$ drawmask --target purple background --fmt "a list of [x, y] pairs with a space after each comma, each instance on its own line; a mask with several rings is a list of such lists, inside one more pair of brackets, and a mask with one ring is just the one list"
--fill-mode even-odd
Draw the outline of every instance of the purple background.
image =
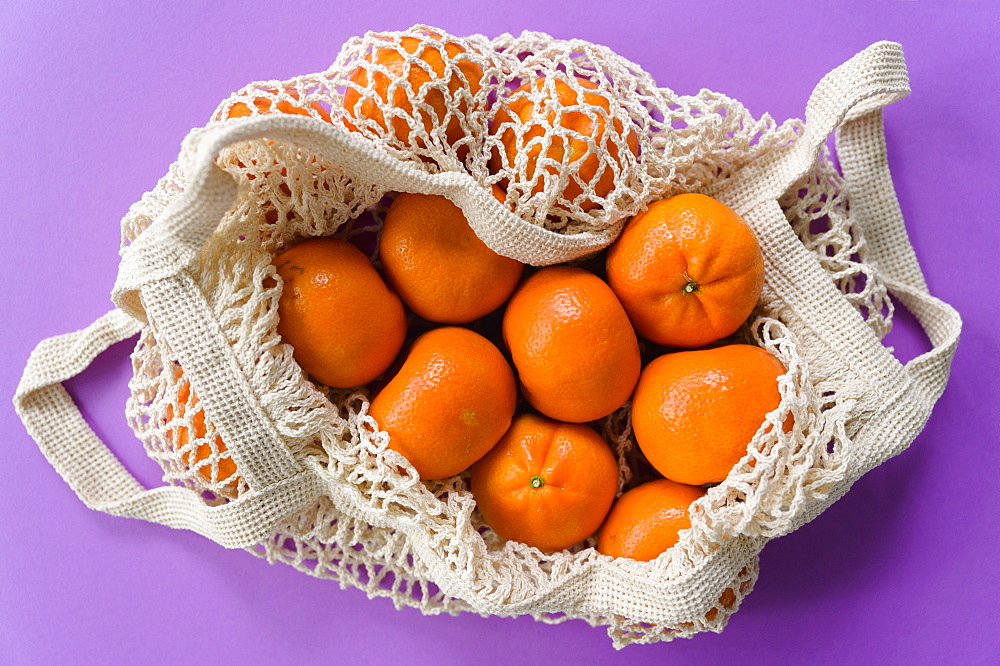
[[[288, 0], [248, 9], [241, 3], [71, 3], [8, 0], [0, 5], [0, 196], [6, 260], [0, 337], [2, 470], [0, 477], [0, 663], [332, 662], [819, 663], [982, 663], [1000, 656], [996, 595], [1000, 587], [998, 376], [997, 162], [996, 3], [902, 1], [633, 3], [443, 2], [424, 10], [409, 2], [356, 2], [331, 10], [322, 3]], [[908, 451], [862, 478], [845, 498], [803, 529], [770, 544], [762, 554], [760, 581], [723, 634], [614, 651], [604, 632], [576, 621], [551, 628], [528, 618], [429, 617], [365, 595], [217, 545], [199, 536], [87, 510], [43, 458], [9, 405], [26, 358], [39, 339], [83, 327], [107, 310], [117, 267], [120, 217], [167, 169], [188, 129], [203, 124], [220, 100], [245, 83], [320, 71], [330, 64], [344, 41], [369, 29], [404, 29], [416, 23], [434, 24], [454, 34], [538, 31], [605, 44], [649, 70], [660, 84], [689, 95], [703, 86], [741, 100], [756, 116], [801, 117], [807, 97], [821, 76], [878, 39], [900, 41], [907, 55], [913, 94], [885, 112], [890, 161], [907, 224], [933, 293], [956, 306], [966, 321], [950, 384], [925, 430]], [[145, 456], [123, 418], [131, 341], [115, 346], [68, 386], [97, 430], [145, 485], [159, 485], [159, 468]], [[909, 359], [927, 346], [908, 318], [900, 314], [890, 341]]]

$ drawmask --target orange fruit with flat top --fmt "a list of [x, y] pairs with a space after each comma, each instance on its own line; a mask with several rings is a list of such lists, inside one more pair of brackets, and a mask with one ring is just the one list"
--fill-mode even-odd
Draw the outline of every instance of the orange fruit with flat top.
[[497, 443], [509, 427], [515, 411], [517, 392], [513, 372], [499, 349], [484, 337], [464, 327], [449, 326], [432, 329], [415, 339], [399, 370], [372, 400], [369, 412], [380, 428], [389, 434], [389, 448], [402, 454], [413, 465], [421, 479], [441, 479], [460, 473], [478, 460]]
[[652, 342], [669, 347], [694, 348], [706, 345], [734, 333], [752, 312], [760, 297], [764, 278], [763, 256], [753, 231], [741, 217], [722, 203], [705, 195], [691, 193], [658, 200], [628, 222], [619, 237], [609, 248], [606, 263], [608, 282], [622, 303], [639, 334]]
[[[460, 38], [444, 38], [439, 34], [427, 31], [394, 38], [384, 34], [352, 72], [343, 98], [344, 124], [350, 130], [387, 137], [406, 145], [411, 143], [411, 133], [415, 130], [431, 135], [440, 127], [444, 127], [446, 143], [456, 145], [466, 134], [462, 119], [470, 113], [472, 100], [482, 88], [483, 71], [481, 66], [469, 57], [469, 50]], [[427, 147], [424, 137], [415, 137], [412, 143], [419, 147]]]
[[612, 115], [615, 102], [598, 90], [598, 84], [584, 78], [574, 77], [574, 85], [556, 77], [538, 77], [521, 86], [502, 99], [492, 124], [491, 133], [499, 137], [502, 150], [494, 150], [490, 157], [491, 170], [495, 173], [524, 164], [515, 180], [507, 183], [507, 187], [532, 185], [528, 195], [535, 195], [546, 189], [546, 181], [564, 180], [561, 199], [572, 203], [591, 187], [594, 196], [584, 198], [576, 203], [586, 212], [601, 204], [596, 198], [606, 198], [615, 187], [616, 173], [626, 167], [623, 150], [638, 156], [638, 136], [632, 127], [626, 131], [622, 121]]
[[277, 329], [284, 342], [292, 346], [295, 358], [305, 371], [321, 383], [337, 388], [349, 388], [367, 384], [387, 370], [402, 348], [407, 330], [406, 314], [401, 300], [384, 282], [366, 255], [347, 241], [330, 238], [312, 238], [293, 246], [276, 257], [273, 262], [283, 282], [282, 292], [278, 303], [279, 321]]
[[521, 262], [498, 254], [488, 247], [475, 233], [461, 209], [444, 196], [413, 193], [400, 193], [386, 212], [380, 239], [379, 253], [387, 280], [410, 308], [419, 316], [434, 322], [453, 324], [464, 324], [484, 316], [500, 307], [516, 288], [523, 271]]
[[525, 414], [517, 417], [501, 441], [470, 469], [471, 489], [483, 518], [498, 535], [549, 552], [565, 549], [586, 539], [600, 527], [615, 497], [618, 477], [618, 466], [611, 449], [599, 434], [588, 425], [563, 423], [533, 414]]
[[705, 494], [705, 489], [675, 482], [668, 479], [656, 479], [639, 485], [624, 493], [612, 506], [599, 532], [597, 547], [598, 552], [613, 557], [624, 557], [640, 561], [651, 561], [678, 542], [680, 531], [691, 526], [689, 506]]
[[524, 396], [535, 409], [554, 419], [577, 423], [600, 419], [621, 407], [629, 397], [639, 376], [641, 363], [638, 341], [626, 313], [608, 285], [593, 273], [579, 267], [553, 266], [538, 271], [523, 281], [508, 303], [502, 322], [502, 334], [518, 372]]
[[[778, 378], [787, 371], [780, 360], [764, 349], [752, 345], [735, 344], [712, 348], [664, 354], [651, 361], [643, 370], [634, 393], [631, 406], [632, 424], [637, 444], [651, 465], [662, 475], [677, 482], [698, 485], [722, 482], [733, 468], [747, 453], [748, 444], [765, 422], [765, 417], [780, 406]], [[791, 415], [782, 426], [787, 430], [791, 427]]]

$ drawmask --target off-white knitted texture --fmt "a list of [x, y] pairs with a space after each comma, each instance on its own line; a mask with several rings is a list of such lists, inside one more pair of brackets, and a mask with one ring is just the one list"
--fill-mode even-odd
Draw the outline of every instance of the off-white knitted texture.
[[[329, 71], [290, 80], [254, 83], [225, 101], [207, 126], [190, 132], [178, 160], [122, 221], [122, 263], [113, 296], [118, 307], [86, 330], [42, 342], [30, 359], [14, 403], [42, 450], [89, 507], [197, 531], [227, 547], [237, 547], [429, 613], [529, 614], [549, 623], [578, 618], [606, 628], [616, 647], [721, 630], [758, 578], [757, 554], [765, 544], [813, 519], [870, 469], [906, 448], [923, 426], [945, 384], [961, 325], [956, 311], [929, 294], [905, 231], [885, 157], [881, 107], [909, 92], [900, 46], [880, 41], [822, 79], [809, 101], [804, 122], [754, 119], [738, 102], [705, 90], [690, 98], [660, 87], [641, 68], [601, 46], [542, 35], [459, 38], [419, 25], [404, 33], [373, 33], [348, 42]], [[281, 282], [270, 260], [298, 238], [332, 235], [374, 245], [388, 201], [399, 191], [444, 194], [464, 210], [477, 234], [496, 251], [537, 266], [585, 258], [613, 241], [627, 219], [655, 199], [686, 191], [708, 192], [736, 209], [755, 230], [765, 255], [765, 287], [759, 308], [737, 335], [774, 353], [789, 370], [779, 381], [781, 405], [766, 419], [729, 477], [692, 506], [692, 525], [677, 545], [649, 563], [610, 559], [586, 543], [553, 555], [498, 538], [480, 518], [463, 476], [423, 483], [368, 414], [367, 391], [333, 390], [309, 381], [276, 331]], [[609, 131], [590, 141], [590, 152], [614, 177], [610, 193], [586, 184], [573, 200], [562, 195], [579, 162], [531, 171], [524, 161], [488, 163], [500, 151], [496, 97], [539, 74], [560, 78], [582, 96], [584, 77], [612, 102], [600, 120]], [[152, 458], [162, 465], [166, 486], [146, 491], [136, 482], [92, 432], [60, 385], [109, 345], [138, 332], [127, 417]], [[381, 66], [364, 55], [375, 49], [396, 49], [409, 67], [421, 66], [403, 39], [428, 36], [445, 53], [443, 78], [406, 93], [412, 104], [408, 135], [344, 109], [343, 90], [357, 87], [364, 101], [382, 103], [359, 83], [358, 70], [373, 78]], [[902, 366], [880, 342], [892, 320], [893, 296], [915, 314], [931, 340], [933, 350]], [[597, 424], [620, 462], [619, 492], [629, 486], [636, 456], [626, 406]], [[464, 136], [457, 144], [448, 141], [431, 95], [443, 95]], [[557, 126], [541, 139], [543, 148], [575, 137]], [[478, 90], [470, 91], [463, 59], [484, 72]], [[832, 164], [824, 142], [835, 130], [842, 175]], [[543, 92], [525, 93], [540, 110], [550, 103]], [[508, 201], [501, 205], [490, 188], [505, 183]], [[525, 126], [511, 126], [511, 136], [527, 137]]]

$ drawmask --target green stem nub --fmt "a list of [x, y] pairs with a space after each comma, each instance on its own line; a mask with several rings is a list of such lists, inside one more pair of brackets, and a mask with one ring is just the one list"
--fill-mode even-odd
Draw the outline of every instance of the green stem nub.
[[682, 288], [682, 293], [689, 294], [698, 291], [699, 287], [698, 283], [695, 280], [685, 273], [682, 275], [687, 282]]
[[530, 478], [529, 484], [533, 488], [541, 488], [544, 484], [544, 480], [540, 476], [536, 475]]

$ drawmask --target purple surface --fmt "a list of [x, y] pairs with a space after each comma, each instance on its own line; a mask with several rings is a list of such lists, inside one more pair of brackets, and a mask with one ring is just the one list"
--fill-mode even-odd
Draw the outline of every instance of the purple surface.
[[[1000, 656], [996, 606], [1000, 471], [997, 256], [1000, 246], [995, 161], [997, 150], [994, 30], [1000, 17], [994, 2], [778, 2], [631, 3], [445, 2], [424, 10], [403, 2], [355, 3], [356, 9], [319, 9], [323, 4], [293, 0], [247, 9], [240, 3], [69, 3], [8, 0], [0, 6], [0, 195], [7, 263], [0, 335], [2, 476], [0, 484], [0, 663], [320, 662], [833, 663], [985, 663]], [[518, 32], [528, 29], [605, 44], [640, 64], [662, 84], [684, 94], [709, 87], [779, 120], [801, 116], [809, 93], [824, 74], [876, 40], [899, 40], [907, 55], [913, 95], [886, 110], [888, 152], [904, 214], [932, 293], [957, 307], [966, 323], [948, 389], [913, 447], [860, 480], [848, 495], [812, 523], [764, 549], [758, 586], [722, 634], [614, 651], [604, 632], [576, 621], [552, 628], [525, 618], [427, 617], [260, 560], [242, 551], [228, 551], [197, 535], [88, 511], [43, 458], [9, 405], [25, 360], [39, 339], [83, 327], [107, 310], [118, 259], [119, 220], [172, 162], [188, 129], [203, 124], [220, 100], [245, 83], [325, 69], [346, 39], [369, 29], [403, 29], [421, 21], [457, 34]], [[159, 485], [159, 473], [123, 420], [130, 342], [111, 349], [69, 387], [95, 428], [144, 484]], [[910, 359], [927, 345], [908, 318], [900, 315], [891, 339], [901, 357]]]

